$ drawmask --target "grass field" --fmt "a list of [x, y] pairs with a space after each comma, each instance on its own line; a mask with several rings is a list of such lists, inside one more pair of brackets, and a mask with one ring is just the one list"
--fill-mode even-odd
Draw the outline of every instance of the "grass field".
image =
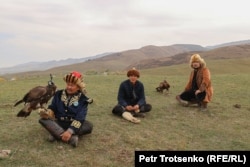
[[[94, 103], [89, 106], [89, 111], [87, 119], [94, 124], [93, 133], [80, 139], [79, 146], [76, 148], [61, 142], [50, 143], [46, 141], [48, 134], [38, 123], [39, 116], [36, 111], [32, 112], [30, 116], [26, 118], [17, 118], [16, 115], [22, 105], [12, 108], [13, 104], [22, 97], [31, 88], [38, 85], [46, 85], [50, 76], [20, 78], [14, 81], [4, 81], [0, 82], [0, 125], [1, 129], [0, 146], [1, 150], [6, 149], [11, 150], [10, 158], [0, 159], [0, 166], [27, 167], [73, 166], [108, 167], [123, 167], [134, 166], [134, 150], [250, 150], [250, 135], [249, 130], [250, 108], [249, 104], [250, 92], [249, 88], [250, 82], [249, 68], [240, 69], [236, 67], [231, 71], [231, 66], [220, 67], [211, 64], [212, 82], [214, 89], [214, 95], [212, 101], [208, 106], [209, 110], [205, 112], [201, 112], [195, 107], [183, 107], [177, 104], [175, 96], [183, 90], [188, 78], [191, 69], [185, 65], [170, 67], [166, 67], [141, 71], [141, 80], [144, 84], [147, 100], [153, 107], [152, 111], [142, 118], [140, 124], [133, 124], [111, 114], [112, 107], [118, 103], [116, 99], [118, 87], [121, 81], [127, 79], [125, 75], [88, 75], [84, 78], [87, 85], [88, 96], [94, 98]], [[167, 79], [171, 86], [169, 93], [160, 94], [154, 90], [163, 79]], [[54, 81], [57, 85], [59, 89], [63, 89], [65, 85], [60, 74], [55, 76]], [[239, 104], [242, 108], [235, 108], [233, 104]]]

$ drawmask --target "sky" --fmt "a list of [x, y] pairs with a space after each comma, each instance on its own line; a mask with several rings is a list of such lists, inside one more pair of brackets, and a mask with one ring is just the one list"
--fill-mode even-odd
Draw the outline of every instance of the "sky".
[[205, 47], [230, 42], [250, 39], [250, 13], [248, 0], [210, 0], [208, 1], [196, 0], [92, 0], [0, 0], [0, 68], [8, 67], [29, 62], [44, 62], [54, 60], [62, 60], [70, 58], [81, 58], [93, 56], [108, 52], [119, 52], [132, 49], [138, 49], [144, 46], [150, 45], [161, 46], [167, 46], [175, 44], [197, 44]]

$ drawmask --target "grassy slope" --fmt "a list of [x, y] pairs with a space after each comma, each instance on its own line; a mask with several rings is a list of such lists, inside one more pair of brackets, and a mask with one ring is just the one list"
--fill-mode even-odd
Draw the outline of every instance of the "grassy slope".
[[[250, 62], [247, 58], [246, 60], [224, 60], [208, 61], [207, 64], [211, 71], [214, 90], [214, 95], [213, 100], [209, 105], [209, 111], [205, 112], [200, 112], [194, 107], [182, 107], [177, 104], [175, 100], [175, 96], [182, 91], [186, 82], [191, 69], [186, 64], [182, 65], [158, 68], [141, 71], [141, 76], [140, 80], [144, 83], [148, 103], [153, 104], [153, 109], [142, 121], [140, 125], [133, 124], [111, 114], [112, 107], [116, 104], [116, 97], [119, 84], [122, 80], [126, 79], [126, 75], [87, 75], [85, 79], [89, 96], [94, 98], [95, 102], [89, 106], [88, 120], [92, 121], [94, 125], [94, 130], [92, 134], [83, 137], [80, 141], [79, 146], [75, 149], [68, 145], [60, 142], [51, 144], [46, 141], [47, 133], [38, 123], [38, 116], [36, 111], [25, 119], [15, 117], [22, 105], [15, 108], [12, 107], [15, 101], [19, 99], [33, 86], [46, 84], [49, 78], [36, 76], [31, 78], [21, 79], [15, 81], [1, 82], [0, 87], [0, 124], [1, 128], [0, 149], [9, 149], [13, 152], [9, 158], [0, 160], [1, 166], [33, 166], [92, 166], [96, 167], [103, 166], [133, 166], [134, 156], [134, 150], [246, 150], [250, 149], [249, 119], [250, 115], [249, 99], [250, 93], [248, 86], [250, 82], [249, 68]], [[167, 79], [171, 86], [170, 90], [168, 94], [160, 94], [155, 92], [155, 88], [162, 79]], [[62, 79], [62, 76], [56, 75], [55, 82], [59, 88], [64, 88], [65, 84]], [[241, 108], [234, 108], [233, 104], [240, 104]]]

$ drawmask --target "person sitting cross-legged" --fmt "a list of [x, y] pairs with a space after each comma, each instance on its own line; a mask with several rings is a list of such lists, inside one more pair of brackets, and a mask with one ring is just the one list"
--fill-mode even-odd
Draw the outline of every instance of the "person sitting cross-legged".
[[129, 121], [135, 123], [140, 123], [140, 119], [136, 118], [137, 117], [144, 117], [146, 112], [150, 112], [152, 108], [151, 104], [147, 104], [145, 99], [144, 84], [137, 79], [141, 76], [140, 75], [139, 71], [134, 68], [128, 71], [127, 74], [128, 79], [122, 82], [120, 85], [117, 98], [118, 100], [118, 104], [113, 108], [112, 113], [115, 115], [120, 116]]
[[66, 88], [61, 90], [56, 91], [51, 104], [48, 107], [48, 109], [43, 108], [39, 109], [39, 113], [42, 119], [39, 119], [39, 123], [50, 133], [49, 137], [49, 141], [62, 140], [62, 141], [70, 144], [74, 147], [76, 147], [78, 143], [78, 136], [80, 136], [91, 133], [93, 128], [93, 124], [85, 119], [86, 118], [88, 111], [89, 98], [85, 94], [85, 86], [82, 75], [78, 72], [75, 71], [69, 74], [68, 74], [63, 78], [66, 83]]

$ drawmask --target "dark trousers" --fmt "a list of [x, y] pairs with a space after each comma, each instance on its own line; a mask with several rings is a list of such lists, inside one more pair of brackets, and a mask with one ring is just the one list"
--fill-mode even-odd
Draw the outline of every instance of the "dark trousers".
[[[125, 112], [126, 111], [124, 107], [118, 104], [113, 108], [112, 113], [115, 115], [122, 116], [123, 112]], [[153, 107], [149, 104], [145, 104], [141, 106], [140, 105], [140, 109], [139, 107], [141, 113], [149, 112], [152, 108]]]
[[195, 91], [191, 90], [192, 91], [185, 91], [181, 93], [180, 98], [185, 101], [194, 102], [200, 103], [201, 102], [205, 99], [206, 93], [205, 91], [197, 94], [198, 95], [195, 95]]
[[[77, 136], [78, 135], [80, 136], [91, 133], [93, 128], [93, 124], [90, 122], [86, 120], [82, 123], [82, 124], [79, 130], [80, 131], [75, 132]], [[57, 121], [59, 120], [55, 121], [65, 130], [67, 130], [70, 125], [72, 122], [70, 121]]]

